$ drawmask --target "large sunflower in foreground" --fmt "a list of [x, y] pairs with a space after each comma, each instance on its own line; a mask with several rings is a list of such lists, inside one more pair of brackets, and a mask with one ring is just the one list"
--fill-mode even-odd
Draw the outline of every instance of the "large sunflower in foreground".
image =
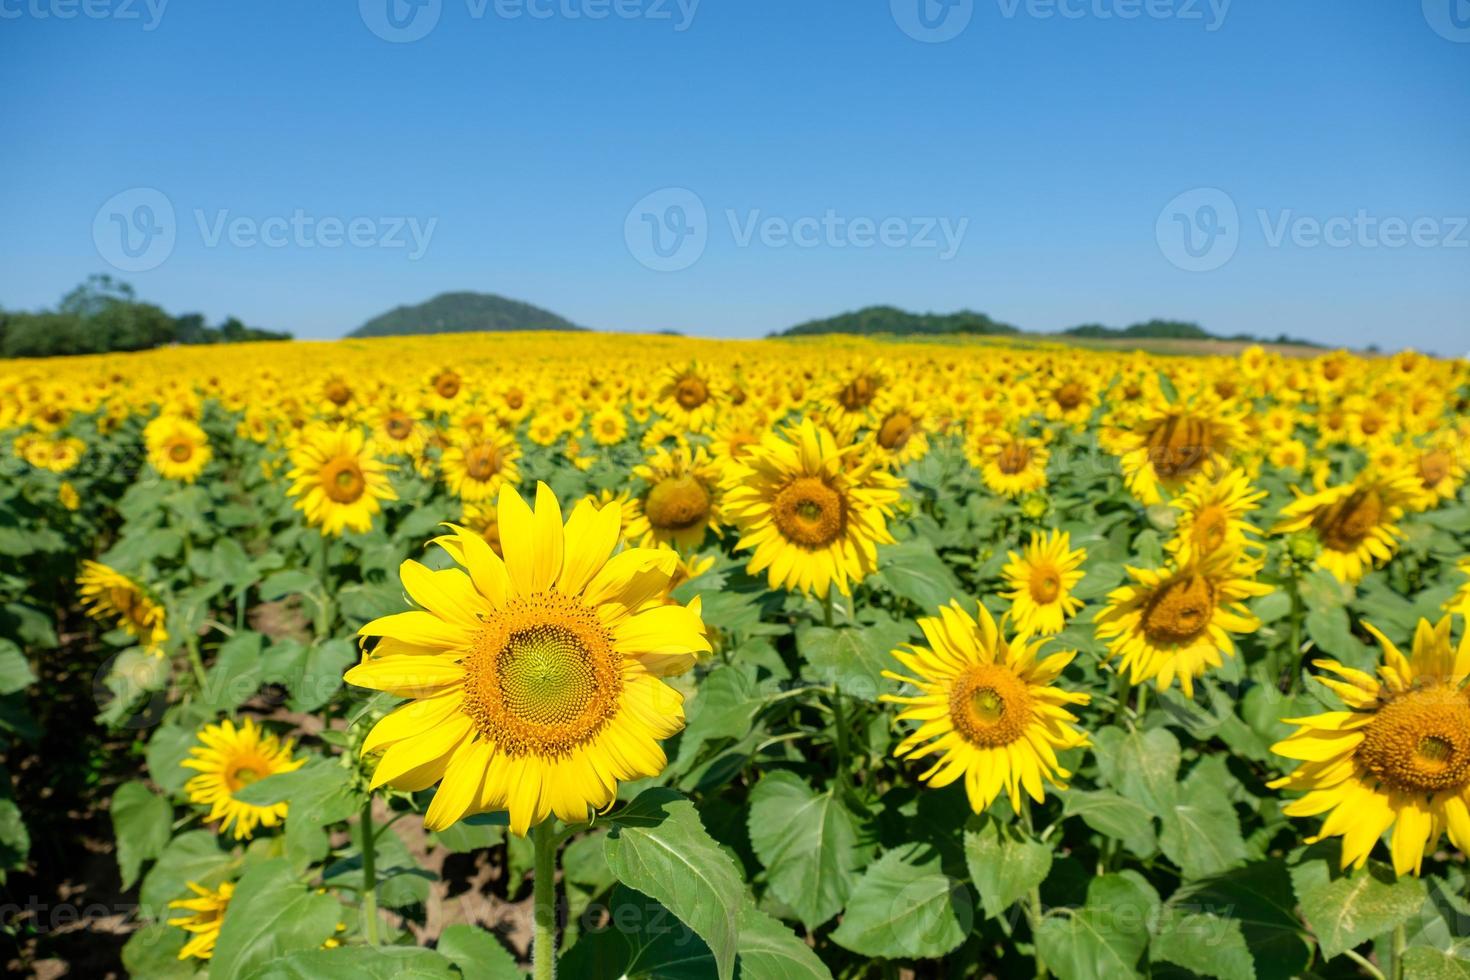
[[200, 744], [190, 749], [190, 757], [180, 764], [199, 773], [186, 782], [184, 789], [191, 802], [211, 807], [206, 822], [220, 821], [219, 833], [232, 829], [235, 840], [250, 838], [257, 826], [273, 827], [285, 820], [288, 806], [285, 802], [263, 806], [237, 801], [233, 795], [242, 788], [275, 773], [294, 771], [304, 765], [305, 758], [292, 760], [293, 742], [285, 741], [259, 727], [253, 719], [247, 718], [238, 728], [228, 719], [216, 724], [205, 725], [197, 735]]
[[748, 571], [754, 575], [767, 570], [770, 587], [796, 590], [824, 598], [833, 584], [842, 594], [877, 569], [876, 544], [893, 542], [885, 522], [904, 482], [879, 467], [876, 460], [859, 460], [860, 445], [839, 446], [831, 432], [808, 419], [779, 433], [768, 433], [759, 446], [750, 449], [739, 464], [724, 498], [726, 516], [742, 531], [736, 549], [754, 549]]
[[1109, 642], [1110, 655], [1120, 658], [1119, 670], [1126, 670], [1133, 686], [1153, 680], [1160, 691], [1167, 690], [1177, 679], [1185, 696], [1193, 698], [1194, 679], [1223, 664], [1223, 657], [1235, 655], [1233, 634], [1251, 633], [1259, 628], [1261, 622], [1247, 611], [1242, 601], [1270, 593], [1273, 587], [1246, 576], [1252, 570], [1228, 554], [1210, 562], [1156, 569], [1126, 568], [1133, 582], [1109, 593], [1107, 606], [1095, 618], [1096, 636]]
[[1380, 631], [1368, 626], [1382, 647], [1383, 660], [1377, 678], [1326, 659], [1313, 664], [1341, 678], [1315, 678], [1338, 695], [1347, 710], [1285, 720], [1299, 729], [1272, 748], [1277, 754], [1302, 762], [1295, 771], [1269, 785], [1307, 792], [1283, 808], [1287, 816], [1306, 817], [1329, 813], [1318, 835], [1307, 842], [1342, 836], [1341, 866], [1362, 866], [1383, 834], [1393, 827], [1390, 850], [1396, 874], [1419, 873], [1424, 856], [1446, 829], [1455, 847], [1470, 854], [1470, 693], [1464, 685], [1470, 673], [1470, 630], [1461, 639], [1457, 651], [1452, 647], [1449, 616], [1434, 626], [1421, 619], [1413, 639], [1412, 658], [1406, 658]]
[[1356, 584], [1375, 565], [1388, 561], [1396, 552], [1401, 534], [1396, 523], [1403, 515], [1405, 506], [1422, 491], [1414, 474], [1404, 470], [1374, 471], [1365, 470], [1350, 483], [1305, 494], [1293, 488], [1298, 495], [1296, 500], [1282, 509], [1281, 519], [1272, 530], [1278, 534], [1310, 530], [1315, 534], [1321, 547], [1315, 563], [1346, 584]]
[[633, 470], [633, 474], [647, 484], [647, 490], [630, 504], [630, 513], [626, 514], [627, 536], [645, 546], [663, 544], [685, 552], [697, 549], [705, 539], [707, 530], [719, 534], [721, 519], [721, 503], [720, 470], [703, 447], [691, 451], [687, 446], [676, 446], [672, 450], [660, 447], [644, 463]]
[[919, 777], [937, 789], [964, 777], [969, 802], [976, 813], [984, 811], [1004, 789], [1018, 810], [1022, 791], [1039, 803], [1044, 800], [1044, 783], [1063, 790], [1071, 774], [1057, 763], [1056, 752], [1089, 744], [1067, 706], [1087, 704], [1090, 696], [1052, 686], [1076, 653], [1064, 651], [1039, 659], [1044, 640], [1034, 642], [1024, 635], [1009, 643], [982, 605], [977, 623], [956, 600], [936, 616], [917, 621], [930, 646], [911, 645], [891, 653], [913, 676], [884, 671], [886, 677], [914, 687], [921, 693], [912, 696], [885, 694], [881, 700], [906, 706], [897, 718], [920, 722], [919, 727], [900, 742], [893, 753], [899, 758], [920, 759], [939, 754], [939, 759]]
[[212, 957], [235, 886], [230, 882], [222, 882], [216, 890], [211, 890], [189, 880], [185, 885], [195, 894], [193, 898], [170, 901], [168, 907], [185, 911], [191, 914], [170, 919], [168, 923], [180, 927], [192, 935], [178, 952], [178, 960], [193, 958], [208, 960]]
[[83, 606], [90, 617], [99, 620], [113, 620], [116, 626], [135, 638], [151, 653], [159, 654], [168, 638], [165, 609], [140, 583], [108, 566], [94, 561], [84, 560], [82, 572], [78, 579]]
[[304, 512], [310, 525], [317, 526], [327, 535], [339, 535], [347, 528], [361, 533], [369, 530], [383, 500], [397, 500], [396, 494], [387, 479], [388, 466], [376, 458], [367, 448], [362, 430], [354, 426], [317, 427], [303, 433], [300, 442], [290, 456], [293, 466], [287, 477], [293, 481], [288, 493], [296, 499], [295, 507]]
[[477, 534], [458, 528], [437, 541], [460, 567], [435, 572], [412, 560], [401, 565], [401, 578], [408, 595], [424, 608], [379, 618], [363, 627], [360, 635], [380, 640], [345, 677], [352, 684], [409, 699], [409, 703], [379, 721], [365, 739], [363, 753], [382, 752], [371, 782], [416, 792], [440, 783], [424, 820], [427, 828], [441, 831], [468, 814], [505, 809], [518, 836], [553, 814], [572, 823], [614, 802], [618, 781], [656, 775], [667, 762], [659, 742], [683, 728], [682, 696], [660, 679], [691, 667], [697, 653], [709, 650], [697, 600], [684, 608], [664, 598], [677, 561], [673, 551], [635, 548], [617, 552], [622, 507], [579, 503], [564, 525], [557, 499], [539, 483], [534, 512], [510, 485], [501, 490], [497, 511], [504, 561]]
[[1084, 549], [1071, 550], [1069, 533], [1054, 530], [1045, 535], [1033, 532], [1023, 553], [1009, 552], [1009, 561], [1002, 573], [1011, 591], [1002, 594], [1012, 602], [1011, 614], [1020, 632], [1050, 636], [1061, 632], [1068, 618], [1085, 605], [1071, 593], [1085, 576], [1080, 567], [1087, 557]]

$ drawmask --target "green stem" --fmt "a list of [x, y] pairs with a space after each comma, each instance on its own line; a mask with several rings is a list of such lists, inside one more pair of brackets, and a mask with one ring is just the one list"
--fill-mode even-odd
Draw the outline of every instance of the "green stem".
[[369, 945], [379, 945], [379, 920], [377, 908], [377, 887], [375, 841], [372, 810], [372, 797], [369, 793], [363, 804], [359, 829], [364, 887], [362, 897], [362, 910], [364, 934]]
[[1136, 717], [1141, 725], [1146, 709], [1148, 696], [1146, 686], [1140, 685], [1138, 689], [1138, 694], [1136, 712]]
[[555, 873], [557, 841], [552, 818], [547, 818], [531, 830], [534, 849], [533, 908], [533, 980], [554, 980], [556, 969], [556, 910]]
[[1403, 964], [1403, 957], [1407, 947], [1406, 927], [1402, 923], [1395, 928], [1393, 935], [1393, 977], [1397, 980], [1405, 980], [1406, 974]]
[[331, 631], [334, 611], [333, 604], [333, 589], [328, 552], [330, 541], [327, 535], [320, 535], [320, 549], [318, 559], [319, 577], [323, 588], [321, 600], [317, 607], [316, 628], [316, 635], [319, 640], [327, 637]]
[[[1049, 975], [1048, 969], [1038, 944], [1039, 929], [1043, 918], [1043, 909], [1038, 885], [1031, 887], [1028, 892], [1027, 916], [1031, 928], [1035, 975], [1038, 980], [1045, 980]], [[1034, 840], [1035, 836], [1030, 799], [1023, 797], [1021, 803], [1021, 818], [1028, 840]]]
[[829, 588], [828, 592], [824, 595], [823, 600], [824, 626], [828, 628], [834, 627], [834, 616], [832, 596]]
[[185, 645], [193, 672], [199, 687], [201, 695], [205, 692], [208, 684], [206, 671], [198, 647], [197, 637], [191, 636], [186, 638]]
[[1121, 727], [1127, 719], [1129, 697], [1131, 692], [1129, 683], [1126, 675], [1120, 666], [1117, 672], [1116, 695], [1117, 703], [1114, 722]]
[[1304, 609], [1300, 593], [1299, 578], [1294, 564], [1288, 582], [1289, 595], [1291, 600], [1289, 662], [1292, 671], [1286, 689], [1289, 694], [1294, 690], [1301, 673], [1302, 661], [1302, 626]]

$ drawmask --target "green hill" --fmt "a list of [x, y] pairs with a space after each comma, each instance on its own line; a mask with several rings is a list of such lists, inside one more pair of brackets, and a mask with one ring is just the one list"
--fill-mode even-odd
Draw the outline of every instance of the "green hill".
[[532, 305], [493, 294], [470, 292], [450, 292], [441, 294], [421, 304], [399, 307], [371, 319], [348, 335], [352, 337], [371, 337], [481, 331], [584, 330], [563, 317]]
[[1134, 324], [1124, 328], [1117, 328], [1096, 324], [1087, 324], [1071, 328], [1062, 332], [1064, 336], [1092, 339], [1122, 340], [1133, 339], [1220, 340], [1249, 343], [1273, 343], [1287, 345], [1314, 347], [1319, 345], [1307, 340], [1291, 337], [1284, 333], [1273, 339], [1261, 337], [1247, 333], [1238, 334], [1227, 337], [1220, 337], [1205, 330], [1197, 324], [1190, 322], [1155, 319], [1146, 322]]
[[810, 321], [773, 334], [773, 336], [801, 336], [836, 333], [847, 334], [889, 334], [894, 335], [949, 334], [1003, 335], [1020, 333], [1015, 326], [994, 321], [985, 314], [964, 310], [951, 314], [913, 313], [890, 306], [873, 306], [829, 318]]

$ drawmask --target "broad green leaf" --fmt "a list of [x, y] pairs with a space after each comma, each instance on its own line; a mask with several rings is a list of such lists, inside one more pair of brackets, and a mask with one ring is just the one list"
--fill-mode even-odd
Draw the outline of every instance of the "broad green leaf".
[[861, 843], [858, 819], [829, 791], [816, 793], [793, 772], [778, 770], [765, 775], [750, 793], [748, 825], [751, 844], [766, 869], [770, 890], [813, 930], [841, 911], [872, 848]]
[[1064, 815], [1069, 816], [1080, 816], [1089, 827], [1101, 834], [1121, 840], [1127, 848], [1139, 857], [1149, 857], [1158, 852], [1158, 843], [1151, 813], [1140, 804], [1108, 791], [1082, 791], [1073, 789], [1064, 794]]
[[337, 924], [348, 912], [335, 897], [310, 890], [286, 860], [267, 860], [248, 868], [237, 883], [210, 964], [211, 978], [246, 978], [293, 952], [319, 950], [324, 941], [334, 934]]
[[1157, 728], [1146, 731], [1137, 731], [1124, 735], [1114, 727], [1098, 733], [1100, 739], [1097, 756], [1102, 773], [1112, 787], [1123, 797], [1140, 803], [1156, 816], [1163, 817], [1173, 808], [1178, 792], [1178, 770], [1181, 758], [1181, 750], [1177, 738], [1167, 729]]
[[179, 927], [163, 922], [145, 924], [131, 936], [121, 950], [122, 963], [129, 976], [159, 980], [181, 980], [195, 977], [197, 960], [179, 961], [178, 954], [189, 934]]
[[843, 628], [809, 627], [797, 633], [797, 648], [817, 679], [828, 684], [835, 684], [843, 694], [869, 701], [876, 701], [881, 694], [894, 691], [898, 685], [882, 676], [882, 671], [895, 669], [898, 665], [891, 655], [893, 649], [913, 636], [913, 630], [904, 624], [887, 619], [874, 624]]
[[680, 738], [678, 761], [683, 764], [693, 760], [706, 742], [742, 738], [750, 731], [754, 717], [767, 697], [755, 680], [754, 671], [738, 664], [718, 666], [705, 677], [687, 706], [688, 723]]
[[448, 926], [442, 931], [437, 944], [438, 953], [459, 968], [465, 980], [520, 980], [524, 975], [520, 970], [513, 955], [488, 931], [471, 925], [461, 923]]
[[1203, 913], [1184, 911], [1170, 904], [1161, 915], [1149, 947], [1151, 961], [1181, 966], [1202, 977], [1212, 977], [1218, 980], [1255, 980], [1256, 975], [1254, 963], [1239, 920]]
[[145, 756], [149, 774], [154, 782], [168, 792], [178, 792], [196, 771], [181, 766], [182, 762], [190, 757], [189, 750], [198, 743], [195, 729], [170, 724], [159, 727], [149, 740]]
[[1470, 956], [1464, 955], [1457, 956], [1438, 949], [1423, 947], [1411, 947], [1405, 951], [1403, 958], [1404, 977], [1416, 980], [1470, 980]]
[[882, 570], [875, 578], [875, 582], [886, 585], [889, 590], [913, 603], [926, 615], [931, 615], [952, 599], [967, 593], [927, 539], [915, 538], [894, 545], [879, 547], [879, 565]]
[[1119, 978], [1140, 976], [1137, 966], [1149, 939], [1149, 926], [1159, 906], [1158, 894], [1136, 873], [1127, 872], [1097, 878], [1089, 886], [1085, 908], [1055, 910], [1046, 915], [1036, 932], [1035, 942], [1045, 962], [1061, 980], [1115, 980]]
[[646, 790], [612, 819], [614, 825], [603, 846], [609, 866], [620, 881], [663, 904], [707, 943], [715, 958], [718, 975], [725, 980], [733, 975], [739, 930], [738, 917], [745, 893], [743, 879], [733, 860], [707, 834], [692, 803], [675, 791], [657, 788]]
[[740, 980], [831, 980], [831, 974], [816, 953], [784, 924], [759, 910], [752, 901], [748, 901], [741, 910], [738, 964]]
[[227, 878], [235, 859], [220, 847], [216, 834], [207, 830], [185, 831], [168, 843], [154, 865], [144, 877], [140, 894], [140, 904], [143, 914], [156, 919], [168, 917], [167, 903], [192, 896], [186, 884], [191, 881], [206, 887], [214, 887]]
[[952, 951], [962, 943], [973, 925], [973, 904], [966, 885], [944, 874], [938, 854], [926, 844], [911, 844], [888, 851], [868, 867], [851, 894], [842, 922], [830, 936], [834, 942], [862, 956], [888, 958], [938, 958]]
[[210, 711], [227, 714], [256, 694], [264, 680], [261, 653], [263, 636], [254, 632], [243, 632], [235, 635], [222, 644], [208, 673], [204, 700]]
[[344, 820], [356, 814], [361, 805], [361, 795], [352, 788], [350, 771], [331, 758], [314, 758], [297, 770], [272, 775], [243, 788], [234, 795], [239, 801], [262, 806], [283, 802], [288, 804], [285, 837], [288, 854], [312, 863], [326, 857], [327, 840], [321, 829]]
[[359, 661], [358, 647], [350, 638], [338, 637], [315, 643], [309, 648], [299, 676], [288, 681], [292, 694], [291, 706], [295, 710], [312, 713], [326, 704], [342, 689], [344, 672]]
[[1164, 816], [1159, 842], [1166, 856], [1180, 867], [1187, 879], [1196, 879], [1223, 872], [1246, 861], [1248, 854], [1236, 814], [1224, 786], [1223, 757], [1215, 756], [1198, 764], [1184, 782], [1179, 800]]
[[1038, 887], [1050, 871], [1053, 857], [1051, 846], [1026, 837], [1019, 829], [988, 816], [980, 816], [972, 820], [964, 835], [965, 854], [972, 881], [979, 892], [986, 918], [999, 918], [1012, 906], [1027, 897], [1031, 889]]
[[1253, 863], [1206, 880], [1184, 885], [1170, 898], [1170, 906], [1177, 911], [1231, 918], [1240, 923], [1242, 934], [1253, 958], [1257, 980], [1287, 980], [1298, 975], [1307, 966], [1310, 950], [1304, 930], [1295, 913], [1296, 901], [1285, 864], [1280, 859]]
[[[301, 950], [258, 966], [251, 973], [240, 975], [241, 980], [452, 980], [495, 977], [495, 974], [460, 972], [442, 952], [423, 948], [380, 946], [341, 946], [330, 949]], [[212, 967], [211, 977], [218, 975]]]
[[1335, 842], [1315, 845], [1307, 850], [1299, 864], [1290, 870], [1293, 887], [1303, 913], [1318, 941], [1323, 959], [1330, 959], [1375, 937], [1389, 933], [1415, 915], [1428, 898], [1424, 882], [1414, 877], [1395, 878], [1391, 868], [1372, 860], [1361, 871], [1339, 871], [1340, 846]]
[[305, 571], [291, 569], [274, 573], [261, 584], [258, 590], [262, 601], [274, 601], [290, 595], [296, 595], [318, 591], [321, 585], [315, 576]]
[[22, 690], [35, 682], [36, 677], [28, 661], [19, 647], [9, 639], [0, 638], [0, 694], [11, 694]]
[[154, 794], [142, 782], [132, 781], [120, 786], [111, 800], [110, 810], [116, 844], [122, 886], [125, 891], [137, 880], [144, 862], [155, 859], [162, 853], [170, 838], [172, 819], [172, 808], [166, 798]]

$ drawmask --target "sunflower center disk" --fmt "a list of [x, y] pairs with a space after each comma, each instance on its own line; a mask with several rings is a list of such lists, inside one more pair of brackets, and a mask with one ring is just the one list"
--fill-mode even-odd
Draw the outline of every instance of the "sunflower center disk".
[[491, 478], [499, 469], [499, 455], [494, 445], [480, 444], [467, 451], [465, 455], [465, 462], [466, 472], [469, 477], [477, 481], [485, 481]]
[[845, 532], [846, 518], [846, 503], [838, 492], [817, 477], [801, 477], [790, 483], [777, 494], [772, 510], [776, 526], [787, 540], [811, 549], [822, 548], [837, 540]]
[[684, 530], [703, 524], [709, 518], [711, 499], [708, 490], [698, 479], [690, 475], [661, 480], [650, 489], [644, 503], [645, 512], [650, 524], [659, 530]]
[[687, 376], [678, 381], [675, 387], [674, 394], [675, 399], [682, 408], [692, 411], [703, 405], [709, 398], [708, 386], [699, 377]]
[[192, 444], [186, 441], [178, 441], [171, 444], [168, 453], [169, 457], [173, 462], [180, 463], [186, 462], [193, 456], [193, 448]]
[[434, 386], [437, 394], [446, 399], [455, 397], [459, 393], [461, 382], [457, 375], [450, 373], [438, 375], [434, 382]]
[[561, 756], [593, 737], [615, 713], [622, 688], [620, 662], [606, 630], [592, 611], [573, 598], [549, 592], [514, 600], [485, 621], [467, 658], [463, 710], [474, 722], [478, 733], [508, 755]]
[[912, 436], [914, 428], [914, 422], [911, 416], [905, 413], [897, 413], [888, 417], [881, 426], [878, 436], [878, 442], [886, 450], [898, 450], [903, 448]]
[[1459, 791], [1470, 783], [1470, 697], [1445, 685], [1436, 685], [1409, 691], [1382, 707], [1365, 731], [1365, 737], [1356, 754], [1356, 759], [1365, 770], [1392, 788], [1412, 792]]
[[1056, 569], [1049, 566], [1041, 566], [1032, 570], [1029, 583], [1031, 596], [1034, 601], [1040, 604], [1046, 604], [1054, 602], [1059, 596], [1061, 586], [1060, 577]]
[[997, 747], [1007, 745], [1022, 739], [1032, 716], [1032, 700], [1026, 684], [1019, 676], [1003, 666], [991, 664], [978, 666], [956, 680], [950, 695], [950, 713], [955, 730], [970, 743], [983, 747]]
[[399, 439], [404, 439], [412, 432], [413, 421], [404, 415], [394, 415], [389, 418], [386, 427], [387, 431], [392, 438]]
[[1435, 487], [1449, 476], [1451, 469], [1452, 459], [1449, 453], [1443, 450], [1435, 450], [1421, 455], [1419, 462], [1419, 474], [1422, 485], [1426, 488]]
[[1201, 512], [1195, 521], [1194, 536], [1201, 554], [1209, 555], [1220, 549], [1225, 543], [1227, 535], [1227, 521], [1225, 516], [1217, 506], [1210, 506]]
[[1053, 397], [1060, 408], [1070, 411], [1081, 405], [1085, 397], [1085, 392], [1081, 385], [1075, 382], [1068, 382], [1056, 390]]
[[849, 412], [858, 412], [868, 407], [877, 395], [878, 385], [873, 379], [862, 377], [852, 381], [843, 387], [838, 396], [839, 403]]
[[335, 405], [341, 406], [347, 403], [351, 398], [352, 393], [350, 388], [341, 382], [333, 382], [327, 385], [326, 392], [327, 399]]
[[1375, 489], [1356, 490], [1347, 497], [1322, 511], [1313, 523], [1324, 546], [1335, 551], [1353, 552], [1379, 523], [1384, 509], [1381, 498]]
[[357, 501], [363, 495], [365, 488], [365, 479], [356, 459], [337, 459], [327, 464], [323, 471], [321, 481], [323, 490], [329, 498], [338, 503], [349, 504]]
[[1191, 476], [1201, 468], [1213, 450], [1208, 424], [1200, 419], [1187, 416], [1169, 416], [1157, 425], [1147, 437], [1146, 446], [1148, 457], [1156, 472], [1165, 479], [1176, 480]]
[[1031, 462], [1031, 453], [1029, 448], [1022, 444], [1016, 443], [1010, 443], [1001, 450], [997, 457], [997, 466], [1004, 475], [1016, 475], [1023, 472]]
[[1203, 633], [1211, 622], [1215, 601], [1214, 587], [1208, 579], [1199, 575], [1192, 575], [1169, 582], [1149, 600], [1142, 617], [1143, 630], [1149, 641], [1157, 645], [1179, 645], [1191, 642]]

